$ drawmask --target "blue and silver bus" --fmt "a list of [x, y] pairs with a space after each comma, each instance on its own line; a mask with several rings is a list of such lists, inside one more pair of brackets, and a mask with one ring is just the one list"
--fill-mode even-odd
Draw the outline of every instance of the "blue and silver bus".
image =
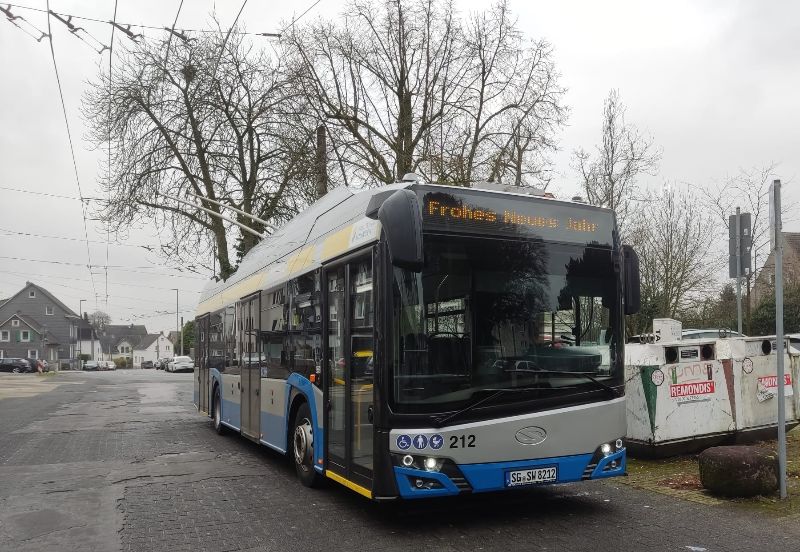
[[333, 190], [252, 249], [227, 281], [208, 284], [198, 305], [194, 397], [198, 411], [209, 416], [217, 433], [233, 432], [291, 457], [301, 482], [310, 487], [327, 477], [371, 499], [424, 498], [611, 477], [626, 473], [623, 315], [637, 312], [639, 299], [639, 271], [636, 253], [620, 243], [613, 212], [578, 202], [560, 201], [529, 189], [491, 185], [469, 188], [421, 183], [413, 181], [358, 192], [342, 187]]

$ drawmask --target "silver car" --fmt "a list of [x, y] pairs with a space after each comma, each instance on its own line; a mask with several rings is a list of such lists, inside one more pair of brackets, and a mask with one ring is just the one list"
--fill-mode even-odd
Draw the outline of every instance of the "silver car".
[[194, 365], [193, 361], [190, 357], [186, 356], [176, 356], [178, 357], [173, 357], [167, 365], [167, 371], [171, 372], [188, 371], [194, 371]]

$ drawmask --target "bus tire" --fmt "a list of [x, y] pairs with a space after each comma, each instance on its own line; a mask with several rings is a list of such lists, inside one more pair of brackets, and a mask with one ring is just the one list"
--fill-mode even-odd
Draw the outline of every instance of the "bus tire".
[[221, 403], [220, 396], [219, 387], [216, 387], [213, 398], [213, 412], [212, 417], [214, 430], [220, 435], [225, 435], [227, 431], [226, 427], [222, 424], [221, 417]]
[[309, 405], [304, 401], [299, 407], [294, 418], [292, 437], [292, 441], [291, 452], [297, 474], [302, 484], [307, 487], [316, 487], [320, 482], [320, 477], [314, 467], [314, 454], [313, 425]]

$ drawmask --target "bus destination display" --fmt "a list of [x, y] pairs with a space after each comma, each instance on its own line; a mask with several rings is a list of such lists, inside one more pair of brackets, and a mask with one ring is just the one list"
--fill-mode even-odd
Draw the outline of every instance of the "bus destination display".
[[611, 229], [613, 225], [612, 217], [609, 213], [578, 206], [567, 205], [549, 200], [493, 196], [472, 191], [454, 192], [419, 190], [423, 214], [423, 223], [427, 229], [499, 235], [527, 235], [549, 240], [576, 243], [593, 243], [608, 245], [612, 243]]

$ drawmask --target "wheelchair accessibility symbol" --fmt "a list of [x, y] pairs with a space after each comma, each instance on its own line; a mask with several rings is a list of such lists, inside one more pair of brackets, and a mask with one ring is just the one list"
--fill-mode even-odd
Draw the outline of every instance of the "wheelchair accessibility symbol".
[[402, 450], [408, 450], [411, 446], [412, 442], [410, 436], [402, 434], [397, 437], [396, 442], [398, 448]]

